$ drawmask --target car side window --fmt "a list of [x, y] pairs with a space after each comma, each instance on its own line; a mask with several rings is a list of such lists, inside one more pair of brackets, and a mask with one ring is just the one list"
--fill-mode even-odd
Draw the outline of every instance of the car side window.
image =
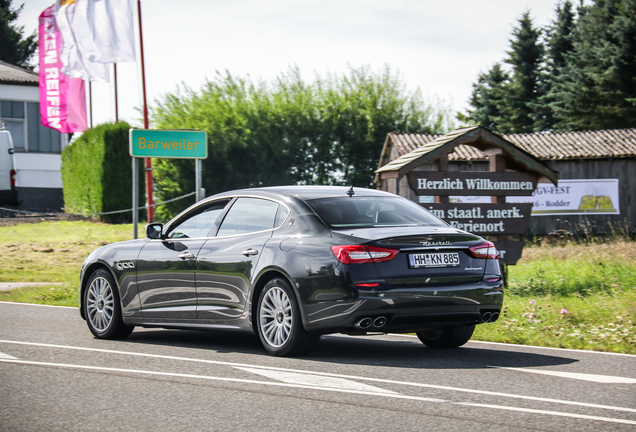
[[217, 234], [218, 237], [238, 235], [273, 229], [276, 216], [279, 204], [269, 200], [254, 198], [247, 198], [243, 197], [237, 199], [230, 209], [225, 217]]
[[214, 203], [196, 211], [192, 214], [187, 216], [186, 218], [170, 229], [167, 238], [173, 239], [182, 238], [199, 238], [208, 236], [213, 227], [211, 236], [216, 230], [215, 224], [230, 200], [226, 199]]

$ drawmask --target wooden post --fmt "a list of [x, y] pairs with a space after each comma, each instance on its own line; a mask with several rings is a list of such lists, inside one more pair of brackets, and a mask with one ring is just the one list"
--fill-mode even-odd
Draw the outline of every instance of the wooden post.
[[[435, 162], [434, 166], [434, 170], [437, 171], [448, 172], [449, 167], [448, 166], [448, 154], [444, 154]], [[449, 195], [443, 196], [434, 196], [434, 203], [449, 203]]]

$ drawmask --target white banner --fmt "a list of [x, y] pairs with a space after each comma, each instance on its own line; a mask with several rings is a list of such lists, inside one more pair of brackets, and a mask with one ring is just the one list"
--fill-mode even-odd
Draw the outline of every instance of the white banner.
[[[619, 179], [570, 179], [568, 180], [559, 180], [558, 186], [548, 183], [539, 183], [532, 196], [526, 197], [507, 197], [506, 203], [534, 203], [531, 216], [573, 215], [599, 214], [611, 214], [616, 215], [620, 214], [619, 203]], [[490, 202], [490, 197], [464, 196], [449, 197], [451, 202], [462, 203], [479, 203]]]

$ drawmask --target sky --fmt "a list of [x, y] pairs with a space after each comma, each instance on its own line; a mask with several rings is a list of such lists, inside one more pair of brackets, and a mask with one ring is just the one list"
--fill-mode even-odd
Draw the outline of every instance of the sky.
[[[512, 30], [523, 12], [529, 10], [536, 26], [545, 26], [554, 20], [557, 0], [231, 0], [141, 0], [147, 99], [150, 106], [183, 84], [198, 91], [205, 81], [226, 70], [235, 76], [249, 76], [253, 79], [271, 81], [295, 65], [307, 82], [319, 75], [347, 73], [351, 67], [367, 66], [378, 72], [388, 65], [411, 90], [420, 89], [425, 97], [442, 100], [456, 111], [466, 112], [472, 87], [480, 72], [488, 71], [494, 63], [502, 61], [509, 49]], [[142, 126], [140, 108], [142, 104], [140, 63], [118, 63], [118, 117], [136, 126]], [[113, 84], [92, 83], [93, 125], [115, 120]], [[25, 27], [25, 35], [36, 31], [39, 13], [53, 4], [54, 0], [13, 0], [14, 7], [24, 2], [24, 8], [15, 24]], [[134, 21], [137, 22], [137, 0], [134, 0]]]

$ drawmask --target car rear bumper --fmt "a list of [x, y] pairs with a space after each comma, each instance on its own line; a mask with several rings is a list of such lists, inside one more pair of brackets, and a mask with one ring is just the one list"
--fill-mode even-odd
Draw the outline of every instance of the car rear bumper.
[[[355, 298], [344, 300], [319, 302], [305, 305], [306, 329], [311, 332], [320, 333], [332, 333], [336, 332], [356, 334], [364, 334], [370, 332], [402, 333], [419, 331], [428, 328], [455, 325], [467, 325], [496, 320], [502, 307], [503, 297], [503, 282], [482, 283], [448, 287], [417, 287], [375, 291], [358, 290]], [[365, 318], [370, 318], [371, 324], [367, 328]], [[360, 320], [365, 320], [361, 325]]]

